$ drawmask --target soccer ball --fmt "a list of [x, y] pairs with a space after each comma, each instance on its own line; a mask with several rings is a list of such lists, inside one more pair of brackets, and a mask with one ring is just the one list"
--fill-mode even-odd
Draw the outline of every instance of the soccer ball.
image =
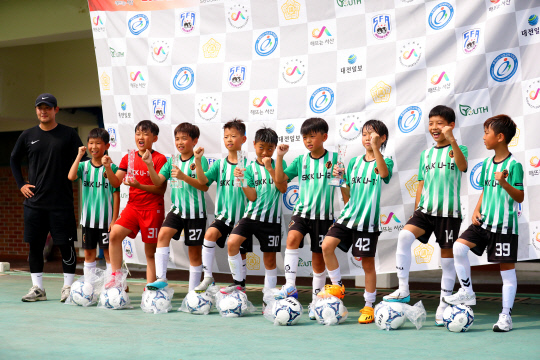
[[242, 316], [247, 308], [247, 296], [242, 292], [236, 291], [231, 294], [227, 294], [223, 296], [219, 303], [219, 310], [222, 316], [227, 317], [238, 317]]
[[275, 318], [274, 323], [283, 326], [288, 326], [295, 325], [299, 321], [303, 311], [303, 307], [297, 299], [292, 297], [287, 297], [289, 298], [279, 300], [274, 304], [273, 313]]
[[406, 319], [401, 303], [386, 302], [382, 302], [376, 306], [374, 313], [375, 318], [375, 322], [379, 329], [384, 330], [395, 330], [402, 326]]
[[72, 285], [70, 293], [71, 298], [74, 303], [80, 306], [87, 306], [91, 304], [94, 300], [94, 289], [91, 283], [77, 281]]
[[198, 293], [192, 290], [186, 296], [185, 303], [187, 308], [190, 313], [195, 314], [208, 314], [210, 311], [213, 304], [213, 300], [206, 292], [202, 293]]
[[127, 304], [129, 299], [127, 293], [122, 289], [115, 287], [108, 289], [102, 293], [101, 293], [100, 297], [100, 301], [106, 308], [111, 309], [120, 309], [124, 308]]
[[319, 300], [314, 306], [313, 310], [314, 310], [316, 319], [320, 324], [327, 325], [336, 325], [345, 321], [348, 315], [348, 312], [344, 305], [342, 301], [336, 297], [331, 297]]
[[141, 308], [147, 312], [160, 313], [168, 312], [171, 308], [171, 297], [165, 289], [159, 290], [144, 290], [142, 297], [141, 304]]
[[466, 332], [472, 325], [474, 321], [474, 315], [473, 311], [469, 306], [465, 305], [450, 305], [444, 310], [443, 314], [443, 318], [444, 324], [447, 329], [452, 332]]

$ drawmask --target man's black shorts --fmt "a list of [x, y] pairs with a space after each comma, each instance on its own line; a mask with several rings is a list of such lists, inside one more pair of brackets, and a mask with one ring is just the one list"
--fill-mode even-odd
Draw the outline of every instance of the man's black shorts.
[[269, 223], [247, 218], [243, 218], [237, 222], [231, 233], [237, 235], [247, 238], [252, 238], [253, 234], [259, 241], [262, 252], [281, 252], [281, 223]]
[[413, 225], [424, 230], [426, 233], [418, 238], [419, 241], [425, 244], [428, 242], [431, 235], [433, 232], [435, 234], [436, 240], [442, 249], [451, 249], [459, 233], [462, 220], [460, 218], [444, 217], [439, 217], [426, 214], [419, 210], [415, 210], [413, 217], [406, 223], [412, 225]]
[[[334, 223], [333, 220], [317, 220], [305, 219], [298, 215], [293, 215], [288, 227], [289, 231], [294, 230], [298, 231], [304, 236], [309, 233], [311, 240], [311, 251], [315, 253], [322, 253], [322, 247], [321, 249], [322, 242], [329, 229], [332, 225]], [[304, 243], [304, 238], [302, 240], [299, 247], [303, 249]]]

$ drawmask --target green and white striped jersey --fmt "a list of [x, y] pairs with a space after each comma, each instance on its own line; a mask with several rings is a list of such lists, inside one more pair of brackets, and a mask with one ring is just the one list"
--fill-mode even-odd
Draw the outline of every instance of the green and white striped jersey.
[[[249, 201], [244, 216], [244, 218], [270, 223], [281, 223], [282, 207], [281, 192], [277, 189], [271, 176], [264, 166], [256, 161], [247, 166], [244, 177], [247, 181], [247, 187], [255, 188], [257, 195], [257, 199], [253, 202]], [[272, 159], [272, 168], [275, 168], [275, 161]], [[283, 169], [287, 166], [285, 161], [283, 161]]]
[[504, 234], [518, 234], [518, 205], [507, 192], [499, 184], [495, 179], [495, 172], [503, 172], [506, 170], [508, 175], [506, 181], [515, 188], [520, 190], [524, 190], [523, 183], [523, 176], [524, 174], [522, 164], [517, 161], [511, 153], [505, 160], [497, 163], [494, 161], [494, 157], [485, 159], [482, 166], [482, 171], [480, 175], [480, 183], [483, 188], [483, 197], [480, 211], [483, 216], [483, 221], [482, 228], [492, 232]]
[[389, 173], [387, 177], [381, 179], [375, 160], [369, 161], [365, 161], [365, 155], [353, 158], [350, 162], [344, 176], [344, 186], [350, 187], [350, 198], [345, 206], [336, 222], [354, 230], [366, 232], [378, 232], [379, 228], [381, 180], [388, 184], [392, 176], [394, 163], [392, 159], [386, 157], [384, 160], [388, 168]]
[[[229, 162], [228, 158], [216, 160], [205, 174], [208, 179], [208, 187], [215, 181], [217, 185], [215, 212], [215, 216], [216, 220], [223, 220], [228, 226], [232, 226], [241, 218], [245, 211], [246, 199], [245, 195], [241, 187], [234, 187], [234, 171], [236, 165]], [[244, 169], [249, 162], [244, 158]]]
[[[176, 212], [182, 219], [200, 219], [206, 217], [206, 204], [204, 196], [204, 192], [193, 187], [184, 182], [181, 188], [171, 188], [171, 196], [172, 206], [171, 210]], [[192, 157], [186, 160], [179, 159], [178, 168], [185, 174], [194, 179], [196, 178], [196, 168], [195, 159], [193, 155]], [[167, 181], [171, 178], [172, 164], [172, 159], [170, 157], [160, 170], [160, 174], [164, 176]], [[201, 163], [204, 171], [208, 171], [208, 162], [204, 155], [201, 159]]]
[[[87, 228], [104, 229], [108, 229], [112, 219], [113, 211], [113, 192], [119, 191], [119, 188], [113, 188], [108, 181], [104, 165], [95, 168], [90, 159], [79, 163], [77, 173], [77, 179], [81, 179], [82, 183], [82, 209], [80, 219], [80, 224]], [[111, 169], [115, 174], [118, 168], [115, 164], [111, 164]]]
[[293, 215], [298, 215], [306, 219], [319, 220], [334, 220], [334, 191], [335, 187], [328, 185], [332, 176], [333, 166], [337, 163], [338, 153], [326, 151], [322, 157], [317, 159], [312, 158], [311, 153], [299, 156], [283, 171], [290, 180], [298, 177], [300, 192], [298, 199], [293, 211]]
[[[434, 147], [424, 150], [421, 155], [418, 176], [418, 181], [424, 181], [421, 197], [417, 209], [431, 216], [461, 218], [460, 192], [461, 186], [461, 171], [456, 166], [452, 148], [448, 145], [440, 148]], [[468, 155], [468, 151], [467, 147], [463, 145], [458, 145], [467, 160]]]

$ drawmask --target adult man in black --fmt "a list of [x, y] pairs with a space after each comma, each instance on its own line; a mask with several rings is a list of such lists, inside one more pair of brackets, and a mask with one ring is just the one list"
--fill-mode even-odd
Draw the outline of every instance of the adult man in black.
[[[21, 192], [25, 196], [24, 205], [24, 241], [29, 243], [29, 263], [33, 285], [28, 294], [22, 297], [22, 301], [29, 302], [47, 300], [42, 281], [44, 263], [43, 251], [49, 231], [55, 243], [60, 249], [63, 261], [64, 282], [60, 301], [64, 302], [68, 296], [75, 276], [76, 258], [74, 243], [77, 237], [73, 201], [72, 182], [66, 177], [82, 143], [78, 135], [74, 129], [56, 122], [55, 117], [59, 110], [56, 99], [53, 95], [45, 93], [36, 98], [35, 106], [39, 124], [23, 132], [18, 139], [12, 152], [10, 162], [13, 175]], [[25, 154], [28, 158], [28, 181], [24, 181], [21, 170], [21, 160]]]

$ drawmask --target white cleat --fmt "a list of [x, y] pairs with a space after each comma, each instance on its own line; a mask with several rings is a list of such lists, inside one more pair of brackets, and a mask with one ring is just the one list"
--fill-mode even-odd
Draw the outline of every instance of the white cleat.
[[436, 312], [435, 320], [435, 324], [437, 327], [441, 327], [444, 326], [443, 315], [444, 311], [446, 308], [446, 306], [443, 306], [439, 305]]
[[409, 291], [405, 291], [398, 289], [397, 290], [390, 294], [383, 297], [383, 300], [389, 302], [395, 302], [408, 303], [410, 300], [410, 295]]
[[476, 305], [476, 297], [475, 293], [469, 294], [462, 288], [460, 288], [458, 292], [452, 295], [443, 297], [443, 299], [447, 304], [454, 305], [460, 305], [458, 304], [473, 306], [471, 305]]
[[194, 291], [197, 293], [201, 293], [205, 292], [208, 288], [209, 286], [214, 285], [215, 285], [214, 278], [212, 277], [205, 277], [201, 283], [196, 287], [195, 286]]
[[61, 296], [60, 300], [61, 302], [65, 302], [68, 298], [70, 294], [71, 288], [71, 286], [65, 285], [64, 285], [61, 290]]
[[513, 329], [513, 325], [511, 317], [511, 316], [504, 314], [500, 313], [502, 314], [499, 314], [499, 318], [496, 324], [493, 325], [493, 331], [496, 332], [507, 332]]

